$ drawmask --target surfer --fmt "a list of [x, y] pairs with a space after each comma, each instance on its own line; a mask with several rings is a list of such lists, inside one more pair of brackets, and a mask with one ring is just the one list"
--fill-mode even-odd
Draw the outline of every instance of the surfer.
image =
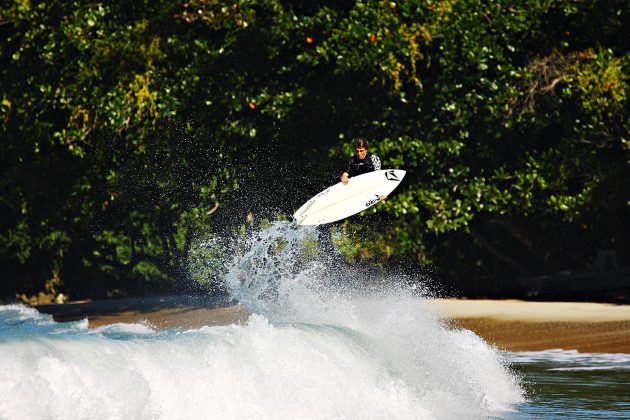
[[[379, 157], [368, 152], [368, 141], [362, 137], [353, 138], [355, 154], [347, 160], [346, 164], [340, 177], [341, 182], [345, 185], [349, 183], [349, 178], [382, 169], [381, 168], [381, 162]], [[318, 250], [319, 254], [328, 260], [330, 264], [339, 264], [342, 260], [339, 253], [335, 251], [330, 223], [317, 226], [321, 233], [318, 243]], [[382, 201], [386, 198], [381, 195], [378, 200]]]
[[368, 143], [366, 139], [362, 137], [358, 137], [354, 139], [355, 155], [348, 159], [344, 170], [340, 178], [340, 179], [343, 184], [347, 184], [350, 176], [355, 176], [381, 169], [381, 162], [379, 157], [368, 152]]
[[[381, 168], [381, 161], [379, 157], [373, 154], [368, 151], [368, 141], [362, 137], [358, 137], [354, 139], [355, 155], [349, 158], [343, 171], [340, 177], [341, 182], [345, 185], [348, 184], [350, 176], [356, 176], [382, 169]], [[378, 197], [380, 201], [384, 201], [386, 197], [382, 195]]]

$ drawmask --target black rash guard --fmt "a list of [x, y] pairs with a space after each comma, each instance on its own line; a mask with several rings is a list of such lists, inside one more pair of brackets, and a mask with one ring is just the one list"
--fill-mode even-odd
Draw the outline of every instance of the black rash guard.
[[343, 172], [347, 173], [351, 177], [356, 176], [377, 170], [381, 170], [381, 162], [379, 157], [370, 153], [367, 153], [366, 157], [362, 160], [355, 155], [350, 158], [347, 162], [345, 168]]

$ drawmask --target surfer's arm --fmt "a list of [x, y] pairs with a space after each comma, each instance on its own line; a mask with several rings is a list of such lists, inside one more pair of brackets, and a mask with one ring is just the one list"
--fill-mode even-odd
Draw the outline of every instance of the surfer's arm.
[[343, 184], [347, 184], [350, 176], [352, 172], [352, 158], [347, 161], [342, 173], [340, 177], [340, 179]]
[[381, 169], [381, 161], [379, 157], [375, 155], [371, 155], [371, 159], [374, 170], [376, 171]]

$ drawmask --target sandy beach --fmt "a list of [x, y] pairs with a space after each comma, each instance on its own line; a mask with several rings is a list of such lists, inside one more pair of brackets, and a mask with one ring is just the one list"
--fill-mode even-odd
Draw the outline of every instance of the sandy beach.
[[[450, 328], [467, 328], [498, 348], [513, 351], [533, 351], [549, 349], [573, 349], [584, 352], [630, 353], [630, 305], [617, 305], [596, 303], [558, 302], [530, 302], [511, 300], [432, 299], [427, 301], [427, 306], [438, 313]], [[36, 307], [40, 312], [52, 314], [56, 321], [67, 321], [87, 318], [91, 328], [119, 322], [128, 323], [144, 322], [158, 329], [178, 327], [183, 328], [196, 328], [206, 325], [225, 325], [246, 321], [248, 315], [245, 308], [220, 298], [171, 296], [114, 300], [56, 305], [41, 305]]]
[[514, 300], [483, 300], [439, 299], [428, 302], [452, 327], [469, 329], [499, 348], [512, 351], [534, 351], [552, 349], [577, 350], [581, 352], [630, 353], [630, 305], [619, 305], [596, 303], [572, 302], [530, 302]]

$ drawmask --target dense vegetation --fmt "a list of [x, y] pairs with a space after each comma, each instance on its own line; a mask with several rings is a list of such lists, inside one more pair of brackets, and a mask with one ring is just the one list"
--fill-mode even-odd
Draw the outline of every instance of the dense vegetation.
[[65, 293], [74, 298], [139, 293], [164, 284], [212, 281], [213, 268], [190, 262], [221, 250], [220, 245], [199, 247], [207, 239], [228, 237], [263, 219], [291, 214], [307, 198], [335, 178], [354, 136], [365, 136], [386, 165], [409, 171], [403, 187], [376, 211], [339, 224], [339, 246], [348, 259], [397, 266], [435, 265], [441, 276], [458, 284], [508, 282], [515, 277], [589, 265], [598, 249], [614, 249], [621, 264], [630, 260], [630, 221], [629, 6], [626, 0], [428, 1], [297, 2], [274, 0], [192, 0], [186, 3], [152, 0], [118, 2], [17, 0], [0, 5], [0, 232], [1, 296]]

